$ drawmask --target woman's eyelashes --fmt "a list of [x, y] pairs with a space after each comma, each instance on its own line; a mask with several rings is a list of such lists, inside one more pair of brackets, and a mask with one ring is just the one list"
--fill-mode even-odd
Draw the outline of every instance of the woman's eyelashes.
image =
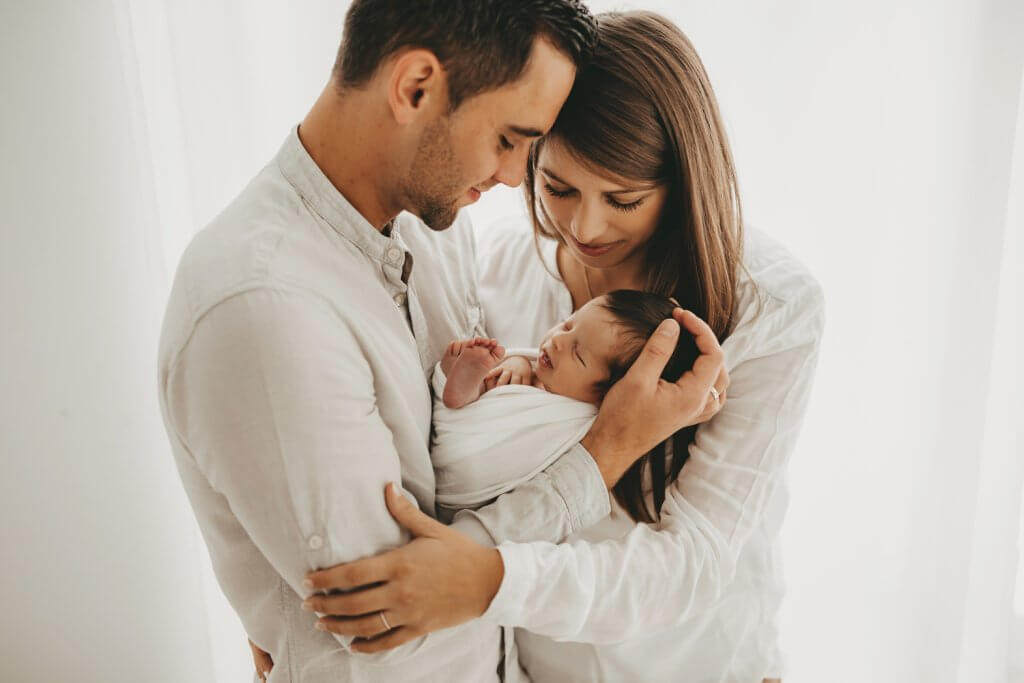
[[499, 135], [499, 144], [501, 149], [506, 151], [510, 151], [514, 149], [515, 145], [504, 135]]
[[[629, 212], [638, 209], [643, 203], [645, 198], [638, 199], [632, 202], [622, 203], [617, 201], [609, 195], [604, 195], [604, 200], [608, 205], [617, 210], [624, 212]], [[577, 192], [573, 189], [560, 189], [555, 187], [549, 183], [544, 183], [544, 189], [550, 196], [561, 199], [568, 198]]]
[[544, 187], [547, 193], [556, 198], [566, 198], [572, 195], [575, 191], [571, 189], [562, 190], [555, 187], [549, 183], [544, 183]]
[[606, 196], [605, 199], [608, 204], [614, 208], [621, 211], [628, 212], [634, 211], [640, 207], [644, 200], [644, 197], [631, 202], [625, 203], [621, 203], [615, 200], [611, 196]]

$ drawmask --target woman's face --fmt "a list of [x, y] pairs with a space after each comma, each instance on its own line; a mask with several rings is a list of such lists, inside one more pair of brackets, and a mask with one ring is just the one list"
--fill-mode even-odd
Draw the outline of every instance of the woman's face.
[[601, 269], [619, 265], [635, 254], [642, 254], [645, 246], [657, 229], [668, 194], [668, 184], [658, 185], [616, 177], [610, 174], [598, 175], [578, 161], [557, 138], [545, 141], [538, 156], [534, 192], [573, 256], [585, 266]]

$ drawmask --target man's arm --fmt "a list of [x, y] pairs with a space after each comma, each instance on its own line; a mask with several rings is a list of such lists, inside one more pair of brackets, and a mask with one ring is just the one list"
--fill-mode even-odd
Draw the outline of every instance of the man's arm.
[[[599, 434], [602, 448], [587, 465], [590, 482], [595, 482], [594, 467], [606, 486], [612, 486], [635, 458], [628, 455], [632, 449], [645, 453], [668, 434], [697, 421], [706, 413], [709, 388], [720, 381], [723, 392], [729, 377], [724, 371], [722, 351], [709, 327], [692, 313], [676, 310], [679, 321], [669, 320], [661, 324], [627, 374], [609, 393], [589, 435]], [[410, 615], [422, 629], [433, 630], [428, 620], [446, 627], [460, 623], [458, 613], [484, 616], [502, 613], [492, 602], [486, 613], [461, 610], [458, 590], [439, 590], [439, 586], [458, 586], [473, 596], [481, 586], [521, 586], [540, 579], [521, 562], [492, 569], [487, 566], [457, 574], [443, 569], [457, 553], [456, 547], [465, 544], [467, 533], [448, 528], [388, 496], [391, 513], [418, 537], [410, 544], [377, 556], [337, 566], [315, 573], [313, 579], [318, 587], [348, 590], [370, 584], [385, 583], [392, 593], [373, 604], [375, 609], [396, 609]], [[692, 368], [676, 384], [658, 379], [680, 333], [679, 322], [694, 336], [700, 355]], [[363, 601], [346, 594], [319, 601], [317, 611], [351, 616], [368, 612]], [[369, 649], [386, 649], [401, 643], [401, 637], [371, 642]], [[346, 622], [329, 623], [327, 628], [337, 633], [352, 633]], [[501, 518], [499, 533], [514, 533], [513, 519]], [[499, 511], [514, 493], [502, 495], [490, 508]], [[590, 457], [583, 444], [573, 452], [579, 458]], [[515, 597], [502, 600], [501, 605], [531, 592], [518, 590]], [[486, 525], [488, 517], [465, 518]], [[561, 548], [548, 542], [529, 546]], [[611, 415], [600, 431], [601, 415]], [[495, 539], [494, 529], [484, 529]], [[571, 466], [560, 471], [571, 474]], [[520, 574], [510, 578], [509, 570]], [[502, 591], [491, 594], [501, 598]]]
[[[187, 343], [168, 368], [165, 390], [170, 426], [213, 488], [226, 498], [235, 517], [271, 565], [299, 597], [312, 592], [303, 584], [308, 571], [396, 547], [409, 539], [387, 512], [382, 494], [387, 481], [401, 481], [400, 463], [392, 435], [377, 410], [372, 371], [345, 323], [325, 304], [310, 294], [262, 289], [241, 293], [217, 305], [200, 320]], [[390, 662], [429, 646], [446, 647], [461, 637], [470, 642], [476, 625], [424, 637], [384, 658]], [[349, 650], [352, 637], [337, 637], [342, 646]], [[307, 628], [314, 629], [315, 618], [311, 613]]]

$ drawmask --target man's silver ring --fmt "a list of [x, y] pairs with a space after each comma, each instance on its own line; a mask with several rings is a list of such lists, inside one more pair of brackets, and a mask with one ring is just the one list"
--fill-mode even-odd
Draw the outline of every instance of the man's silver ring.
[[711, 396], [712, 396], [716, 403], [719, 402], [719, 398], [720, 396], [718, 391], [713, 385], [710, 389]]
[[382, 610], [378, 614], [386, 630], [388, 631], [393, 630], [391, 626], [388, 622]]

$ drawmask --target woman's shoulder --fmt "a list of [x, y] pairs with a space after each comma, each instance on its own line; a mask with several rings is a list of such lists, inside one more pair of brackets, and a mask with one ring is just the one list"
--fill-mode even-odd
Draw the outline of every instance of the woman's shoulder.
[[743, 267], [740, 274], [737, 308], [737, 324], [732, 336], [746, 337], [750, 335], [781, 344], [798, 340], [817, 341], [822, 334], [824, 322], [824, 293], [819, 281], [801, 261], [777, 239], [761, 230], [747, 228], [745, 232]]
[[[481, 280], [489, 280], [496, 277], [500, 278], [530, 276], [542, 277], [540, 273], [547, 272], [550, 278], [555, 271], [554, 258], [555, 243], [547, 238], [535, 239], [532, 227], [528, 219], [524, 217], [509, 217], [498, 220], [477, 232], [477, 254], [478, 270]], [[537, 258], [539, 248], [541, 258]]]

